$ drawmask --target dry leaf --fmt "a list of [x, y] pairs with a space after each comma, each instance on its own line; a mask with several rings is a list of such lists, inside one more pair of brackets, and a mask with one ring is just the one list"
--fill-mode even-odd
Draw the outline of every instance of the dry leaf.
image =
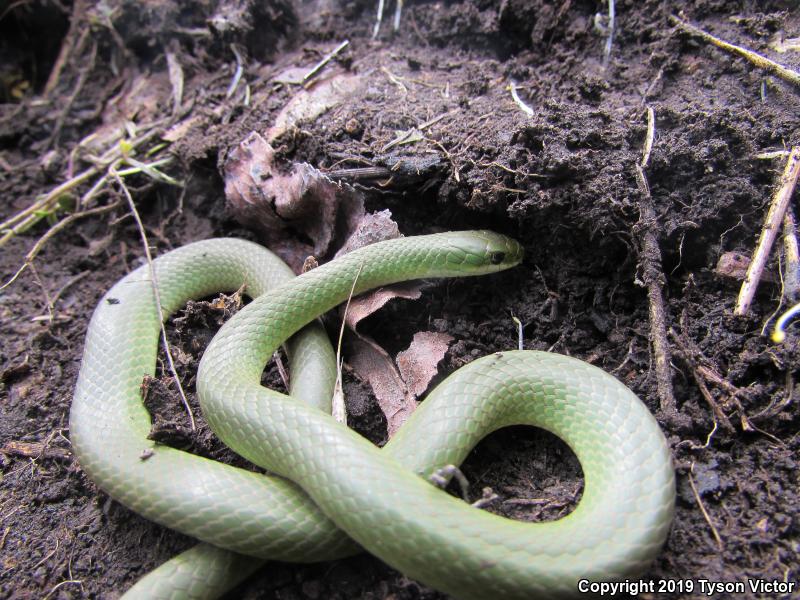
[[[346, 240], [364, 215], [363, 197], [350, 187], [332, 182], [319, 171], [308, 164], [294, 164], [288, 175], [280, 173], [274, 163], [274, 150], [259, 133], [253, 131], [229, 156], [224, 167], [225, 191], [229, 206], [236, 219], [245, 226], [259, 231], [263, 235], [265, 245], [286, 261], [296, 273], [300, 273], [305, 259], [310, 255], [320, 258], [327, 256], [338, 240]], [[298, 240], [298, 232], [311, 243]]]
[[408, 349], [399, 353], [396, 360], [401, 376], [405, 382], [410, 393], [417, 397], [421, 396], [427, 389], [429, 384], [438, 371], [438, 365], [444, 357], [450, 344], [455, 339], [448, 334], [428, 331], [416, 332]]
[[434, 332], [417, 332], [408, 349], [398, 353], [396, 364], [384, 349], [369, 337], [357, 333], [348, 341], [349, 363], [353, 368], [372, 388], [379, 405], [387, 420], [387, 431], [390, 439], [416, 409], [418, 399], [427, 389], [431, 381], [438, 371], [438, 366], [454, 338], [446, 334]]
[[319, 80], [312, 88], [299, 91], [280, 112], [276, 118], [274, 125], [266, 132], [266, 139], [271, 142], [281, 135], [288, 129], [296, 126], [302, 122], [312, 121], [320, 115], [336, 106], [359, 90], [362, 84], [362, 78], [356, 75], [340, 73], [326, 79]]

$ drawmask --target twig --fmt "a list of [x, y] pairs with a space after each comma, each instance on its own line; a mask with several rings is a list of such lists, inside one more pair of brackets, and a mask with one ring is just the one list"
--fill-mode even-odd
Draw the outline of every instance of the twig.
[[608, 34], [604, 50], [603, 69], [607, 68], [610, 61], [611, 52], [612, 48], [615, 30], [615, 4], [614, 0], [608, 0], [608, 26], [607, 24]]
[[[715, 430], [718, 422], [729, 432], [735, 431], [731, 422], [709, 391], [706, 380], [711, 372], [715, 375], [709, 378], [715, 383], [722, 387], [722, 382], [727, 383], [722, 377], [717, 375], [713, 370], [698, 364], [698, 359], [703, 358], [701, 352], [685, 334], [686, 326], [684, 321], [686, 314], [684, 313], [681, 322], [682, 333], [680, 335], [671, 327], [669, 332], [672, 338], [677, 345], [681, 356], [690, 368], [694, 379], [704, 399], [711, 409], [714, 415]], [[732, 395], [739, 392], [738, 388], [731, 386], [735, 392], [728, 390]]]
[[518, 350], [524, 350], [524, 340], [523, 325], [520, 319], [512, 313], [511, 318], [517, 327], [518, 331]]
[[175, 381], [183, 403], [188, 415], [192, 431], [196, 431], [196, 424], [193, 414], [176, 369], [169, 345], [164, 320], [164, 315], [161, 302], [159, 287], [147, 236], [143, 223], [130, 193], [114, 166], [108, 168], [111, 176], [122, 190], [127, 201], [131, 212], [137, 224], [142, 241], [149, 270], [160, 327], [162, 342], [170, 369]]
[[770, 72], [790, 83], [800, 86], [800, 73], [771, 60], [749, 49], [729, 43], [701, 29], [682, 20], [675, 16], [670, 16], [670, 20], [681, 29], [691, 34], [698, 36], [724, 50], [743, 57], [758, 67]]
[[784, 216], [783, 227], [784, 253], [784, 262], [783, 295], [790, 302], [796, 302], [800, 297], [800, 251], [798, 248], [796, 225], [793, 209], [789, 205]]
[[381, 67], [381, 71], [385, 73], [391, 82], [395, 85], [400, 89], [401, 94], [405, 95], [408, 93], [408, 89], [399, 77], [395, 75], [385, 67]]
[[86, 0], [78, 0], [73, 4], [72, 13], [70, 19], [70, 26], [59, 51], [59, 54], [48, 77], [43, 93], [45, 97], [49, 96], [58, 84], [64, 67], [70, 60], [73, 51], [77, 45], [76, 53], [80, 53], [88, 36], [91, 31], [91, 27], [85, 26], [81, 31], [76, 45], [75, 41], [79, 26], [84, 23], [83, 17], [87, 12], [87, 4]]
[[335, 420], [347, 426], [347, 417], [346, 408], [342, 386], [343, 381], [342, 376], [342, 369], [341, 350], [348, 310], [359, 278], [365, 264], [361, 263], [353, 281], [351, 289], [345, 306], [341, 324], [337, 346], [336, 360], [337, 370], [337, 374], [332, 402], [332, 415]]
[[51, 301], [54, 309], [56, 303], [58, 302], [61, 297], [66, 291], [68, 289], [87, 276], [92, 272], [88, 270], [84, 270], [67, 280], [53, 295]]
[[349, 40], [344, 40], [333, 50], [319, 61], [302, 79], [303, 84], [313, 77], [320, 71], [334, 58], [349, 45]]
[[463, 500], [469, 501], [469, 483], [466, 477], [459, 467], [452, 464], [448, 464], [435, 470], [429, 477], [430, 482], [441, 489], [445, 489], [454, 477], [458, 484]]
[[642, 159], [640, 164], [642, 169], [646, 169], [648, 165], [654, 141], [655, 133], [655, 121], [654, 110], [649, 106], [646, 107], [647, 123], [647, 128], [645, 141], [643, 147], [643, 152]]
[[509, 87], [513, 101], [519, 106], [519, 108], [529, 116], [534, 116], [534, 110], [520, 98], [517, 92], [517, 83], [510, 79], [509, 83]]
[[790, 154], [790, 150], [777, 150], [773, 151], [768, 151], [757, 154], [756, 158], [760, 160], [771, 160], [777, 158], [787, 158]]
[[393, 29], [395, 32], [399, 31], [400, 26], [401, 16], [403, 5], [404, 0], [396, 0], [395, 12], [393, 22]]
[[14, 275], [0, 287], [1, 290], [13, 283], [22, 273], [26, 268], [30, 266], [49, 239], [64, 229], [69, 225], [75, 221], [85, 217], [104, 213], [110, 211], [119, 206], [120, 202], [115, 202], [111, 204], [86, 210], [78, 213], [74, 213], [66, 217], [54, 225], [44, 234], [38, 240], [27, 254], [23, 263]]
[[44, 297], [48, 314], [46, 318], [51, 324], [54, 320], [53, 307], [53, 303], [51, 297], [47, 288], [44, 284], [39, 275], [37, 270], [32, 263], [29, 267], [35, 281], [40, 288]]
[[[643, 281], [648, 291], [651, 341], [655, 357], [655, 369], [660, 408], [665, 413], [676, 413], [676, 408], [670, 366], [671, 358], [666, 329], [666, 311], [662, 288], [665, 279], [661, 265], [661, 253], [655, 233], [657, 220], [654, 206], [645, 174], [641, 164], [635, 164], [635, 170], [637, 185], [641, 194], [639, 205], [640, 217], [639, 225], [642, 251], [640, 257]], [[654, 112], [648, 108], [648, 127], [646, 140], [654, 139]], [[649, 154], [646, 141], [642, 164], [646, 164]]]
[[230, 84], [226, 92], [226, 98], [230, 98], [234, 93], [238, 86], [243, 73], [243, 66], [244, 60], [236, 44], [232, 42], [231, 49], [235, 56], [236, 60], [236, 69]]
[[173, 107], [172, 114], [176, 115], [180, 110], [182, 103], [184, 87], [184, 74], [183, 69], [175, 53], [168, 51], [165, 53], [168, 69], [168, 75], [172, 89]]
[[61, 109], [53, 127], [53, 131], [48, 141], [48, 145], [56, 146], [58, 144], [65, 120], [79, 94], [83, 88], [90, 73], [95, 68], [98, 45], [94, 40], [89, 56], [88, 63], [84, 67], [80, 69], [76, 83], [72, 92], [69, 96]]
[[383, 16], [384, 8], [384, 0], [378, 0], [378, 3], [376, 21], [373, 29], [372, 38], [373, 40], [377, 38], [381, 25]]
[[800, 146], [795, 146], [790, 153], [779, 187], [772, 200], [758, 244], [752, 258], [739, 294], [734, 312], [735, 315], [744, 315], [748, 312], [758, 286], [763, 271], [780, 225], [800, 174]]
[[692, 476], [695, 462], [693, 462], [688, 473], [688, 480], [698, 505], [705, 519], [708, 524], [717, 543], [719, 551], [723, 550], [724, 546], [723, 542], [713, 522], [702, 501]]
[[74, 585], [78, 585], [82, 587], [82, 580], [65, 580], [53, 586], [46, 596], [42, 600], [47, 600], [60, 588], [65, 585], [71, 584]]
[[[56, 207], [60, 199], [82, 184], [105, 171], [87, 194], [81, 200], [83, 206], [101, 189], [100, 182], [109, 177], [107, 171], [123, 154], [122, 143], [115, 143], [100, 157], [96, 160], [95, 164], [52, 189], [44, 195], [39, 197], [27, 207], [13, 215], [0, 224], [0, 247], [4, 246], [13, 237], [35, 225]], [[125, 141], [126, 154], [130, 155], [132, 150], [136, 149], [146, 143], [159, 134], [155, 123], [150, 125], [150, 129], [135, 139]]]

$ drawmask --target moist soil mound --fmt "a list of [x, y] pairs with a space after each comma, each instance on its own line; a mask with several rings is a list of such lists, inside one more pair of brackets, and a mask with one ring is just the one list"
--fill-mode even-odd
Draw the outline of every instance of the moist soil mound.
[[[392, 354], [407, 347], [415, 332], [432, 329], [454, 336], [439, 376], [479, 356], [517, 346], [516, 317], [521, 321], [525, 347], [578, 356], [612, 373], [637, 393], [657, 417], [671, 445], [677, 477], [677, 512], [668, 543], [643, 579], [662, 583], [642, 598], [705, 597], [700, 582], [798, 581], [800, 544], [798, 484], [798, 336], [790, 330], [783, 345], [765, 336], [790, 276], [773, 252], [748, 315], [732, 316], [742, 275], [716, 268], [722, 256], [752, 254], [786, 161], [786, 150], [800, 143], [799, 88], [676, 27], [673, 15], [797, 70], [800, 21], [791, 1], [616, 2], [612, 29], [605, 1], [407, 1], [394, 30], [391, 2], [375, 36], [376, 1], [235, 2], [234, 0], [9, 2], [0, 12], [0, 216], [5, 221], [28, 209], [25, 219], [4, 225], [0, 272], [7, 282], [40, 246], [19, 276], [0, 291], [0, 516], [0, 596], [11, 598], [112, 598], [194, 541], [144, 520], [109, 498], [88, 479], [70, 451], [68, 416], [89, 316], [104, 290], [145, 259], [139, 229], [109, 165], [123, 174], [155, 255], [198, 239], [226, 235], [259, 239], [226, 211], [222, 166], [232, 150], [253, 130], [265, 136], [285, 107], [318, 81], [336, 75], [358, 79], [358, 91], [323, 103], [321, 114], [291, 120], [272, 140], [280, 164], [307, 163], [363, 192], [368, 211], [390, 210], [405, 236], [452, 229], [489, 228], [517, 237], [527, 249], [523, 266], [480, 280], [453, 280], [429, 286], [417, 303], [395, 302], [360, 326]], [[546, 432], [514, 427], [486, 437], [463, 465], [472, 502], [488, 487], [497, 497], [486, 509], [525, 521], [556, 519], [574, 508], [584, 486], [579, 465], [567, 446]], [[233, 598], [445, 598], [366, 555], [308, 566], [272, 563], [229, 595]], [[240, 465], [201, 421], [193, 432], [167, 372], [147, 385], [157, 440]], [[169, 323], [169, 336], [186, 392], [194, 403], [194, 373], [201, 351], [230, 310], [196, 303]], [[386, 442], [386, 422], [366, 384], [347, 374], [351, 424], [377, 444]], [[665, 343], [654, 347], [653, 292], [661, 290]], [[656, 131], [644, 173], [649, 193], [637, 173], [647, 136], [650, 109]], [[350, 42], [305, 82], [302, 77], [346, 39]], [[747, 589], [744, 593], [719, 592], [718, 598], [780, 597]], [[280, 388], [280, 375], [273, 364], [264, 379]]]

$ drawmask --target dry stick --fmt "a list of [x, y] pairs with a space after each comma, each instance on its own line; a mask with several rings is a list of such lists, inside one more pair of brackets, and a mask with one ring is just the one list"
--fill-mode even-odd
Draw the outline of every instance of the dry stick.
[[110, 211], [120, 205], [119, 201], [114, 203], [72, 214], [66, 217], [54, 225], [44, 234], [38, 240], [27, 254], [22, 265], [12, 277], [0, 287], [0, 291], [15, 281], [22, 273], [25, 269], [29, 267], [49, 239], [64, 229], [75, 221], [85, 217], [104, 213]]
[[175, 53], [166, 50], [165, 54], [168, 68], [168, 74], [172, 90], [173, 106], [172, 115], [179, 114], [182, 103], [184, 88], [184, 72], [179, 60]]
[[393, 29], [395, 32], [399, 31], [402, 11], [403, 5], [403, 0], [396, 0], [395, 12], [393, 22]]
[[371, 39], [376, 39], [379, 33], [382, 21], [384, 9], [384, 0], [378, 0], [377, 13], [376, 21], [374, 25], [372, 34]]
[[689, 483], [699, 507], [705, 519], [708, 524], [717, 543], [719, 551], [724, 550], [724, 544], [713, 522], [702, 501], [693, 478], [692, 474], [694, 467], [694, 462], [693, 462], [688, 473], [688, 479]]
[[784, 285], [783, 296], [791, 303], [797, 301], [800, 297], [800, 253], [798, 246], [796, 224], [792, 208], [788, 207], [785, 214], [783, 224], [784, 254]]
[[[712, 383], [729, 395], [725, 404], [733, 405], [738, 415], [742, 430], [746, 432], [757, 432], [769, 438], [778, 444], [784, 446], [783, 442], [775, 436], [755, 426], [745, 411], [739, 398], [745, 398], [744, 391], [722, 377], [704, 356], [696, 344], [683, 334], [679, 337], [671, 327], [670, 334], [677, 344], [685, 360], [692, 369], [693, 375], [704, 398], [716, 415], [715, 422], [715, 429], [717, 420], [729, 431], [734, 431], [732, 424], [716, 402], [708, 389], [706, 382]], [[681, 321], [681, 325], [685, 332], [685, 311]]]
[[608, 0], [608, 33], [604, 50], [603, 63], [603, 69], [607, 68], [609, 64], [612, 49], [615, 30], [615, 4], [614, 0]]
[[226, 92], [226, 98], [230, 98], [235, 92], [238, 86], [244, 71], [244, 60], [236, 44], [232, 43], [230, 47], [236, 58], [236, 68], [230, 84]]
[[109, 169], [109, 173], [122, 190], [130, 209], [131, 213], [135, 220], [141, 237], [149, 270], [154, 297], [157, 310], [161, 333], [162, 343], [166, 354], [169, 367], [174, 378], [183, 403], [188, 415], [192, 431], [196, 431], [196, 424], [193, 414], [176, 369], [168, 341], [164, 320], [164, 315], [161, 303], [159, 287], [147, 236], [143, 223], [130, 193], [116, 169], [116, 165], [111, 165]]
[[96, 41], [93, 42], [89, 57], [88, 62], [80, 71], [76, 82], [74, 88], [61, 109], [53, 127], [53, 131], [48, 140], [48, 145], [57, 146], [59, 142], [64, 123], [68, 114], [71, 110], [75, 101], [83, 88], [90, 73], [95, 67], [98, 45]]
[[344, 40], [333, 50], [319, 61], [302, 79], [303, 84], [313, 77], [320, 71], [334, 58], [349, 45], [349, 40]]
[[530, 117], [534, 116], [534, 110], [519, 97], [517, 90], [518, 87], [515, 81], [511, 80], [510, 79], [508, 88], [514, 101], [523, 112]]
[[12, 216], [2, 223], [0, 223], [0, 231], [5, 232], [0, 241], [0, 246], [9, 237], [13, 236], [27, 226], [30, 218], [40, 219], [35, 213], [42, 210], [45, 210], [61, 196], [98, 173], [97, 167], [90, 167], [90, 168], [54, 188], [44, 196], [34, 202], [26, 208]]
[[[641, 195], [639, 204], [642, 253], [640, 259], [643, 272], [643, 280], [648, 292], [651, 337], [655, 359], [656, 378], [660, 407], [664, 413], [672, 414], [676, 413], [676, 402], [674, 397], [670, 364], [671, 358], [666, 329], [666, 311], [662, 288], [665, 279], [661, 265], [661, 254], [657, 239], [654, 231], [657, 225], [656, 213], [645, 174], [641, 164], [635, 164], [636, 179]], [[649, 158], [649, 152], [654, 136], [654, 117], [652, 109], [648, 107], [648, 130], [645, 147], [648, 152], [643, 157], [643, 162]]]
[[800, 174], [800, 146], [794, 146], [791, 151], [778, 189], [771, 203], [759, 241], [752, 258], [739, 294], [734, 312], [735, 315], [746, 315], [754, 297], [764, 268], [773, 244]]
[[335, 420], [347, 426], [347, 417], [346, 408], [342, 386], [342, 369], [341, 350], [346, 321], [347, 315], [357, 282], [365, 265], [362, 263], [359, 267], [353, 282], [345, 307], [342, 319], [337, 346], [336, 361], [337, 374], [332, 402], [332, 415]]
[[701, 372], [701, 368], [697, 363], [696, 357], [698, 353], [693, 352], [688, 339], [683, 338], [676, 333], [674, 329], [670, 328], [670, 334], [677, 345], [680, 353], [683, 359], [691, 368], [693, 377], [700, 391], [702, 396], [711, 409], [714, 415], [714, 428], [721, 424], [723, 428], [730, 432], [736, 431], [727, 416], [722, 410], [711, 394], [703, 376], [708, 374], [706, 370]]
[[59, 82], [61, 74], [65, 65], [70, 61], [73, 50], [77, 45], [76, 55], [81, 52], [86, 39], [91, 30], [87, 23], [80, 33], [77, 44], [75, 42], [79, 26], [84, 23], [82, 16], [86, 14], [87, 4], [86, 0], [79, 0], [74, 3], [71, 17], [69, 30], [61, 46], [58, 57], [50, 73], [44, 89], [43, 96], [48, 97], [53, 91]]
[[675, 16], [671, 16], [669, 19], [681, 29], [687, 32], [702, 38], [707, 41], [727, 51], [745, 58], [758, 67], [770, 72], [790, 83], [800, 86], [800, 73], [771, 60], [749, 49], [726, 42], [701, 29], [682, 20]]
[[[117, 160], [122, 154], [119, 144], [115, 144], [98, 159], [98, 163], [60, 184], [44, 195], [40, 197], [27, 207], [0, 223], [0, 248], [13, 237], [35, 224], [43, 218], [41, 213], [50, 211], [61, 196], [71, 191], [86, 181], [99, 174]], [[160, 132], [154, 127], [135, 139], [127, 142], [131, 149], [135, 149], [149, 141]], [[88, 202], [88, 198], [84, 196], [83, 203]], [[108, 177], [106, 172], [102, 177]], [[96, 182], [93, 190], [98, 186]]]

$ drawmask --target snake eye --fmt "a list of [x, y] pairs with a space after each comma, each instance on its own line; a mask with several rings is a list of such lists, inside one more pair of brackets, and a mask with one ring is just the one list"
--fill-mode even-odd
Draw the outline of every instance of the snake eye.
[[489, 257], [491, 264], [497, 265], [502, 263], [505, 259], [505, 252], [492, 252]]

